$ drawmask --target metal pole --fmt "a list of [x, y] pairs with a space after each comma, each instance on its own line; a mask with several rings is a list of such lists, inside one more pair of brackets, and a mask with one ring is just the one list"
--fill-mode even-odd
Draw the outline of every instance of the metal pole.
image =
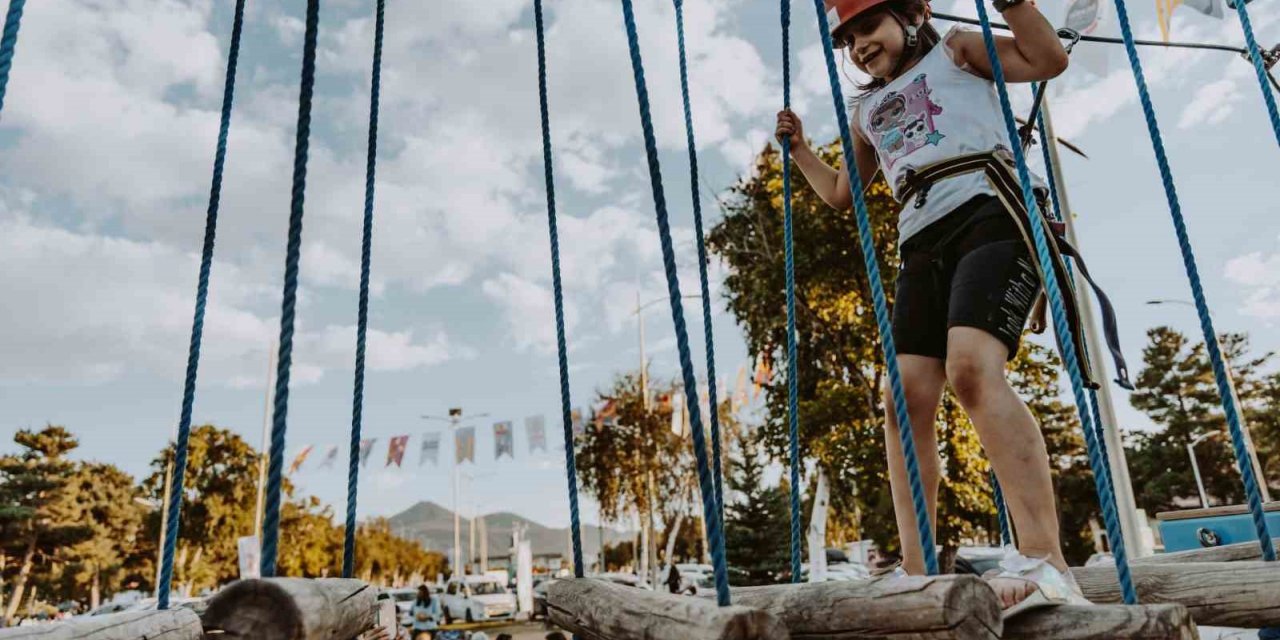
[[[1077, 269], [1075, 275], [1075, 290], [1087, 293], [1078, 297], [1091, 366], [1101, 382], [1096, 394], [1102, 419], [1101, 427], [1106, 445], [1124, 546], [1135, 557], [1149, 556], [1152, 550], [1139, 543], [1138, 535], [1140, 529], [1135, 498], [1108, 378], [1109, 374], [1104, 354], [1108, 353], [1099, 332], [1091, 298], [1088, 294], [1089, 286]], [[1041, 107], [1046, 133], [1044, 143], [1049, 151], [1068, 238], [1075, 247], [1080, 248], [1080, 243], [1075, 231], [1064, 177], [1051, 117], [1049, 100], [1047, 94]]]
[[639, 352], [640, 362], [640, 387], [642, 398], [642, 406], [648, 410], [648, 390], [647, 367], [645, 348], [645, 331], [643, 315], [641, 312], [640, 297], [640, 292], [637, 288], [636, 297], [636, 313], [638, 324]]
[[157, 550], [156, 573], [155, 583], [157, 587], [157, 599], [159, 595], [160, 574], [162, 567], [163, 550], [165, 546], [167, 529], [168, 515], [168, 510], [166, 506], [169, 502], [171, 495], [171, 480], [173, 473], [173, 461], [166, 463], [163, 496], [161, 507], [162, 520], [160, 525], [159, 542]]
[[1219, 352], [1224, 354], [1224, 366], [1227, 374], [1228, 386], [1232, 401], [1241, 413], [1241, 430], [1244, 436], [1246, 448], [1250, 455], [1251, 462], [1258, 480], [1259, 491], [1264, 504], [1271, 501], [1266, 479], [1256, 452], [1247, 422], [1243, 420], [1244, 406], [1241, 402], [1237, 392], [1234, 373], [1229, 360], [1225, 357], [1225, 353], [1217, 336], [1215, 334], [1214, 339], [1218, 347]]
[[450, 417], [450, 429], [455, 441], [455, 452], [452, 473], [452, 487], [454, 531], [454, 562], [453, 573], [457, 576], [465, 575], [462, 571], [459, 509], [458, 491], [459, 479], [459, 457], [457, 449], [457, 429], [462, 413], [461, 409], [452, 409], [449, 411]]
[[1203, 483], [1202, 478], [1194, 452], [1195, 441], [1186, 445], [1198, 491], [1199, 496], [1202, 507], [1207, 509], [1209, 505], [1205, 488]]

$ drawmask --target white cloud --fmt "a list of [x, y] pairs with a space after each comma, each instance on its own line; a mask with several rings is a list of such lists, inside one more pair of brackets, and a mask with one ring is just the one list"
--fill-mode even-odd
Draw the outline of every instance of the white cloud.
[[1280, 250], [1273, 253], [1254, 252], [1229, 260], [1224, 271], [1227, 279], [1241, 286], [1245, 292], [1245, 300], [1240, 313], [1249, 316], [1273, 319], [1280, 318]]
[[1232, 79], [1224, 78], [1200, 87], [1182, 111], [1178, 123], [1179, 129], [1189, 129], [1203, 125], [1217, 125], [1226, 120], [1242, 100], [1243, 96], [1238, 83]]

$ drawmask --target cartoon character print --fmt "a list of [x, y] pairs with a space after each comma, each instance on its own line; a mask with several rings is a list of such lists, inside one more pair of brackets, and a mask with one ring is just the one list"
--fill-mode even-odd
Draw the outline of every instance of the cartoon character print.
[[938, 145], [945, 135], [936, 129], [933, 117], [942, 113], [942, 107], [931, 101], [926, 74], [920, 74], [901, 92], [889, 91], [871, 113], [868, 120], [870, 135], [884, 163], [890, 168], [900, 159], [927, 145]]

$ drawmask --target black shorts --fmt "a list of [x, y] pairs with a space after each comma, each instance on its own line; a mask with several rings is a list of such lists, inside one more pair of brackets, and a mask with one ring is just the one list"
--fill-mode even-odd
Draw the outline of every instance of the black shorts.
[[1038, 273], [1017, 226], [995, 196], [983, 195], [972, 199], [911, 237], [901, 246], [902, 264], [897, 283], [892, 320], [893, 333], [898, 353], [946, 359], [948, 328], [959, 326], [977, 328], [997, 337], [1008, 349], [1008, 358], [1012, 359], [1018, 350], [1022, 332], [1040, 288]]

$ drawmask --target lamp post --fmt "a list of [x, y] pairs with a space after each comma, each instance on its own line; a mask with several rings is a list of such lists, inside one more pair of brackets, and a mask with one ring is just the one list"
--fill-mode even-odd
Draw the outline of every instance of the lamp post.
[[[458, 498], [459, 472], [459, 462], [457, 453], [456, 432], [463, 417], [463, 408], [449, 408], [447, 417], [423, 415], [422, 419], [430, 421], [446, 421], [449, 425], [450, 433], [454, 435], [455, 447], [455, 453], [453, 457], [452, 474], [452, 506], [454, 525], [454, 553], [452, 570], [454, 575], [465, 575], [459, 572], [462, 567], [460, 522]], [[470, 417], [476, 418], [487, 417], [488, 413], [482, 413]]]
[[1209, 506], [1207, 495], [1203, 482], [1197, 460], [1194, 453], [1194, 447], [1201, 442], [1216, 435], [1219, 435], [1221, 432], [1216, 431], [1203, 434], [1191, 440], [1186, 446], [1191, 463], [1193, 472], [1197, 487], [1198, 493], [1202, 508], [1208, 508]]
[[[1244, 437], [1244, 443], [1257, 477], [1261, 498], [1264, 503], [1271, 501], [1266, 479], [1259, 461], [1257, 455], [1248, 426], [1243, 419], [1243, 407], [1238, 396], [1230, 361], [1223, 350], [1217, 335], [1213, 335], [1213, 339], [1219, 352], [1224, 354], [1223, 359], [1223, 364], [1226, 374], [1228, 391], [1234, 405], [1240, 413], [1241, 421], [1241, 430]], [[1188, 301], [1175, 299], [1153, 299], [1145, 303], [1149, 305], [1175, 304], [1195, 308], [1195, 305]]]
[[[646, 359], [644, 317], [642, 312], [655, 304], [669, 300], [668, 297], [654, 299], [642, 304], [640, 300], [640, 292], [637, 288], [636, 295], [636, 306], [632, 315], [637, 316], [640, 365], [640, 381], [643, 407], [648, 409], [649, 405], [648, 390], [647, 365]], [[700, 295], [682, 295], [682, 299], [701, 299]]]

